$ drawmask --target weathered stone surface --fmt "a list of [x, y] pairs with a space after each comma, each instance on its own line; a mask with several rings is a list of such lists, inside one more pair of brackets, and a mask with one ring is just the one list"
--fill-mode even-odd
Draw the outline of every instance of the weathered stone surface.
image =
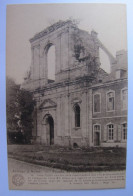
[[[81, 30], [70, 21], [62, 22], [64, 21], [59, 21], [59, 22], [47, 28], [43, 31], [37, 34], [30, 40], [32, 53], [31, 62], [31, 67], [29, 77], [21, 87], [27, 89], [34, 93], [34, 96], [37, 101], [36, 113], [34, 115], [34, 121], [33, 136], [36, 137], [36, 142], [43, 143], [47, 145], [51, 144], [50, 140], [54, 141], [53, 145], [70, 146], [92, 146], [96, 145], [105, 146], [126, 146], [126, 139], [122, 140], [122, 123], [126, 123], [127, 119], [127, 111], [122, 109], [122, 89], [127, 88], [127, 80], [126, 76], [127, 66], [126, 52], [122, 51], [118, 52], [115, 59], [102, 43], [98, 40], [97, 33], [93, 30], [90, 35], [88, 32]], [[49, 84], [48, 72], [47, 55], [49, 48], [54, 44], [56, 57], [55, 68], [55, 81], [50, 83]], [[109, 57], [111, 65], [111, 73], [108, 74], [100, 68], [99, 47], [103, 49]], [[107, 111], [107, 92], [114, 91], [115, 92], [114, 103], [114, 110], [110, 112]], [[94, 114], [94, 104], [93, 97], [96, 93], [100, 94], [100, 112]], [[108, 129], [107, 127], [109, 123], [114, 125], [113, 139], [110, 141], [108, 137]], [[80, 107], [80, 114], [76, 114], [74, 108], [76, 104]], [[76, 127], [76, 118], [80, 119], [80, 126]], [[95, 131], [95, 125], [99, 125], [99, 130]], [[53, 118], [53, 124], [49, 119]], [[120, 69], [120, 74], [116, 72]], [[124, 70], [124, 74], [122, 74], [121, 70]], [[121, 128], [121, 134], [120, 131], [120, 126]]]

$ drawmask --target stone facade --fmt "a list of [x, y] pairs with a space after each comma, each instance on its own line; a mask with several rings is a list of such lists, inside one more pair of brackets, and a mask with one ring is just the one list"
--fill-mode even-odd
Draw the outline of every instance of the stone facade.
[[[114, 58], [97, 37], [97, 33], [93, 30], [90, 35], [88, 32], [81, 30], [74, 24], [70, 21], [60, 21], [47, 28], [30, 39], [32, 56], [30, 72], [21, 87], [31, 91], [32, 91], [37, 102], [37, 105], [34, 114], [34, 123], [33, 136], [36, 142], [48, 145], [75, 146], [119, 146], [126, 147], [127, 121], [127, 60], [125, 51], [119, 51]], [[47, 56], [49, 49], [53, 44], [55, 47], [55, 81], [49, 80], [48, 75], [48, 69]], [[111, 69], [111, 73], [107, 74], [104, 70], [100, 68], [99, 49], [100, 47], [109, 57]]]

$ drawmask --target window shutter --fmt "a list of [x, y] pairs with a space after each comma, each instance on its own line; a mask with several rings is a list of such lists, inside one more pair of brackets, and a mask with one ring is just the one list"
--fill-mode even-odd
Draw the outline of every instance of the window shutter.
[[118, 125], [114, 124], [114, 136], [113, 140], [116, 141], [117, 139], [117, 126]]
[[118, 141], [121, 141], [122, 137], [121, 126], [122, 125], [118, 125]]
[[107, 126], [105, 124], [104, 129], [104, 137], [103, 138], [104, 142], [107, 141]]

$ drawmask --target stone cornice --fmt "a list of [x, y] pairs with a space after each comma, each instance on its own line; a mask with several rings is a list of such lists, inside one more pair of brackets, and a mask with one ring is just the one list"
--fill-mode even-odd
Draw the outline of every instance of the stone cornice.
[[94, 78], [90, 77], [81, 77], [74, 80], [70, 80], [72, 81], [67, 80], [63, 82], [55, 83], [53, 83], [44, 87], [45, 88], [37, 89], [33, 90], [34, 93], [39, 93], [47, 91], [49, 91], [60, 88], [67, 86], [77, 85], [78, 84], [82, 84], [82, 86], [83, 84], [82, 89], [85, 88], [94, 90], [92, 89], [94, 89], [106, 87], [112, 85], [123, 82], [127, 82], [127, 79], [123, 79], [111, 82], [100, 84], [95, 85], [95, 86], [91, 83]]
[[36, 34], [35, 35], [34, 37], [29, 40], [31, 43], [36, 40], [51, 33], [52, 32], [66, 25], [67, 25], [71, 24], [72, 26], [72, 21], [68, 20], [66, 21], [60, 21], [48, 27], [42, 31]]
[[126, 78], [121, 78], [123, 79], [118, 79], [113, 81], [109, 81], [99, 84], [101, 83], [95, 84], [94, 84], [90, 87], [93, 89], [101, 88], [102, 86], [102, 88], [108, 86], [116, 84], [123, 82], [128, 82], [128, 79]]
[[76, 79], [72, 80], [66, 80], [61, 82], [55, 83], [57, 82], [49, 84], [45, 86], [43, 88], [39, 88], [32, 91], [35, 93], [40, 93], [42, 92], [51, 90], [56, 89], [61, 87], [70, 86], [78, 84], [83, 84], [84, 87], [86, 87], [91, 84], [92, 80], [94, 80], [94, 77], [90, 76], [85, 76], [81, 77], [77, 77]]

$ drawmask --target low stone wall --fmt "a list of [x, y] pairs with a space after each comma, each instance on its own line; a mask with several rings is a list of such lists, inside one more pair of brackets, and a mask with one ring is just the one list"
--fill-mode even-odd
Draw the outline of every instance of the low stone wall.
[[13, 145], [9, 145], [7, 146], [8, 152], [9, 153], [13, 152], [16, 153], [14, 152], [28, 151], [33, 151], [42, 150], [43, 146], [41, 145], [25, 145], [11, 144]]
[[122, 143], [118, 142], [114, 142], [110, 143], [108, 142], [106, 143], [101, 143], [101, 147], [119, 147], [126, 148], [126, 143], [124, 141], [123, 143], [121, 142]]

